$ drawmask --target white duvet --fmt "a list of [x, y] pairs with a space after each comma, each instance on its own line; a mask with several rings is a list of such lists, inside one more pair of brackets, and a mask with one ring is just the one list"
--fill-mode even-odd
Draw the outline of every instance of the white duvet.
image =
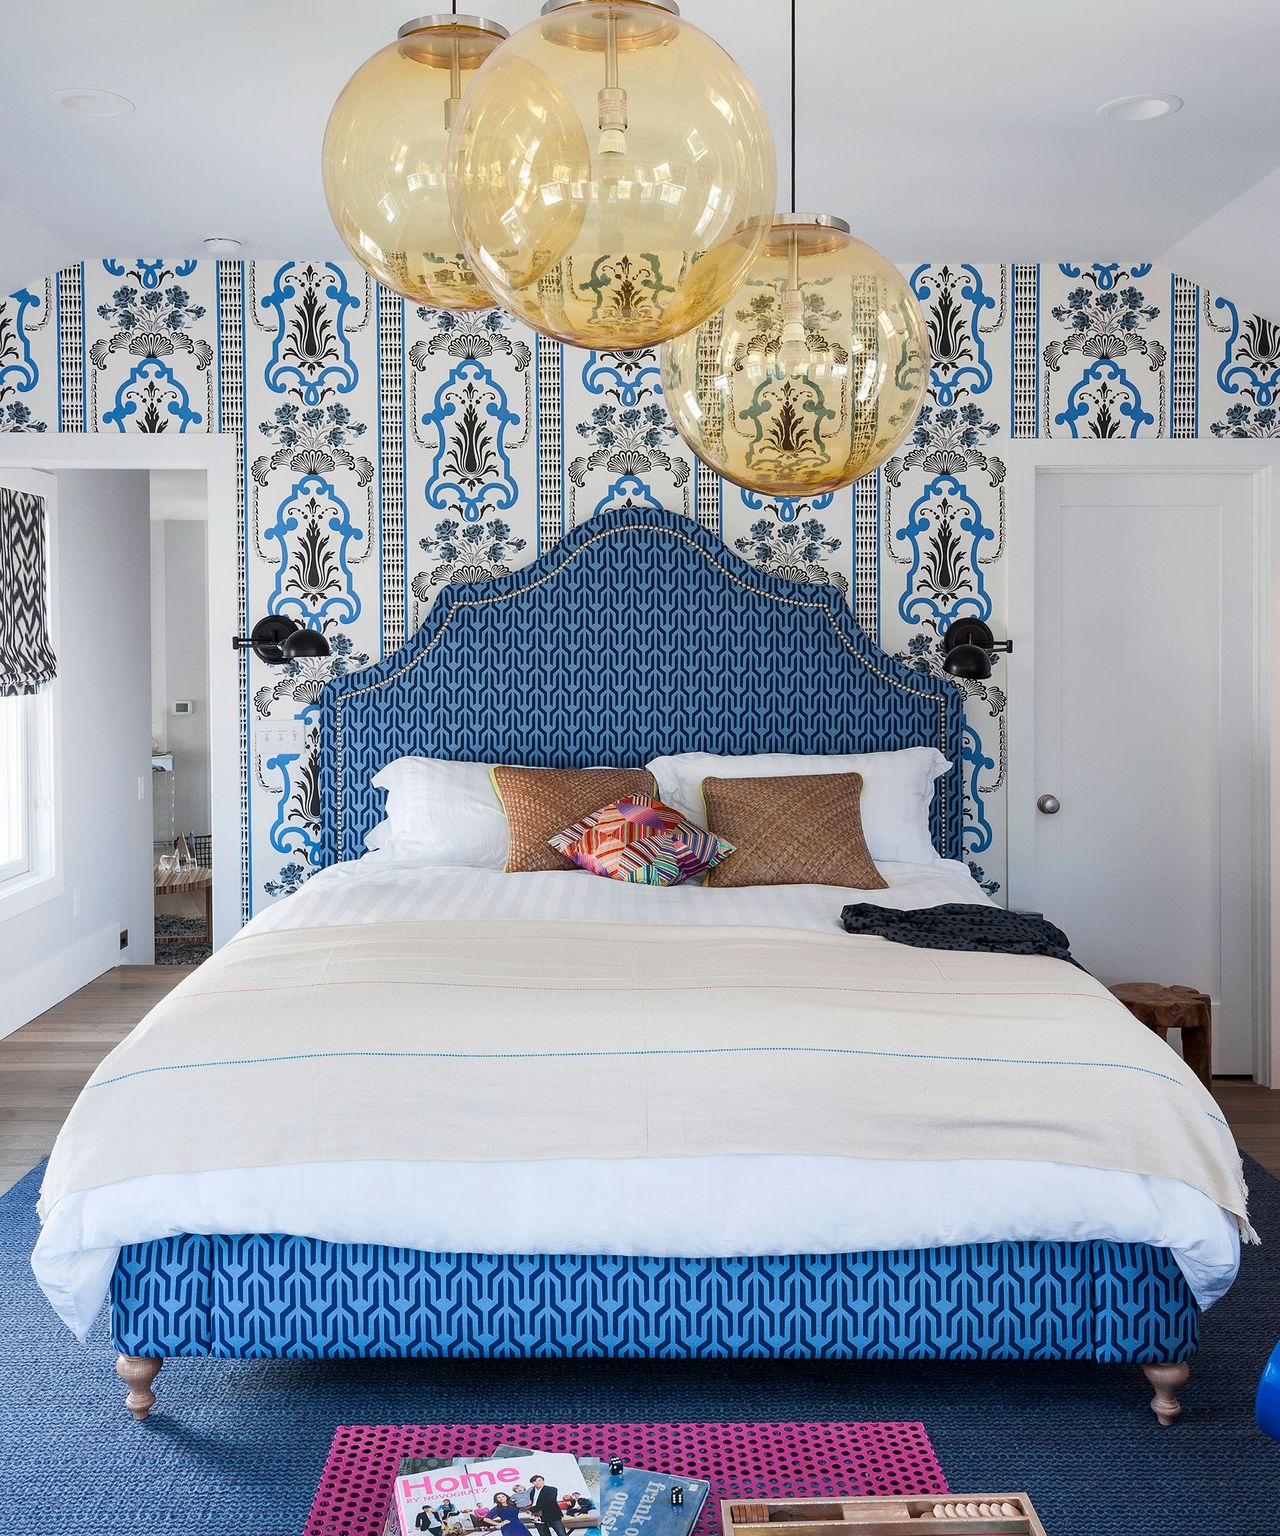
[[[1235, 1221], [1206, 1196], [1177, 1180], [1051, 1163], [741, 1156], [727, 1157], [448, 1163], [393, 1162], [304, 1164], [131, 1179], [63, 1199], [50, 1214], [32, 1259], [37, 1279], [60, 1316], [83, 1338], [105, 1297], [120, 1246], [180, 1233], [287, 1232], [340, 1242], [375, 1242], [435, 1251], [554, 1252], [705, 1256], [880, 1250], [1015, 1239], [1136, 1241], [1170, 1248], [1202, 1307], [1227, 1290], [1240, 1262]], [[882, 864], [886, 891], [842, 891], [820, 886], [656, 889], [611, 882], [574, 871], [509, 875], [480, 869], [425, 867], [380, 853], [318, 873], [300, 892], [256, 917], [244, 933], [369, 922], [524, 919], [836, 929], [843, 904], [862, 900], [898, 909], [986, 899], [961, 863], [938, 860], [922, 865]], [[591, 1106], [566, 1104], [563, 1113], [591, 1115]]]

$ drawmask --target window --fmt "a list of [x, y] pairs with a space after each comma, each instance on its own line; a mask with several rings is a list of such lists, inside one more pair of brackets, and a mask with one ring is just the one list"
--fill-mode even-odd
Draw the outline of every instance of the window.
[[25, 698], [0, 698], [0, 842], [0, 884], [29, 873], [31, 835], [29, 749], [30, 736], [29, 701]]
[[49, 878], [54, 874], [54, 840], [51, 743], [52, 687], [47, 685], [35, 695], [0, 697], [0, 898]]
[[6, 469], [0, 482], [0, 614], [3, 618], [3, 645], [0, 649], [0, 920], [60, 896], [62, 888], [56, 754], [59, 702], [54, 634], [53, 537], [56, 526], [56, 479], [45, 472]]

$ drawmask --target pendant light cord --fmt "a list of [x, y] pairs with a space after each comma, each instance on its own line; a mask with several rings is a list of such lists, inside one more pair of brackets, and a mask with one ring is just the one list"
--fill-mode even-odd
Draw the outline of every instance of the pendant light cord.
[[790, 17], [791, 31], [790, 88], [791, 95], [790, 108], [790, 162], [791, 194], [790, 211], [794, 213], [797, 209], [796, 190], [796, 102], [797, 0], [791, 0], [791, 13]]

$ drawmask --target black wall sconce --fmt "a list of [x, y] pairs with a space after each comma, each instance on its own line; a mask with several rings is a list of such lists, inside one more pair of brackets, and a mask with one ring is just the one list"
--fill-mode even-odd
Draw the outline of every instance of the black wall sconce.
[[992, 666], [995, 652], [1013, 652], [1013, 640], [996, 641], [989, 626], [979, 619], [962, 618], [953, 621], [942, 636], [944, 655], [942, 664], [944, 672], [960, 679], [977, 681], [989, 679], [992, 675]]
[[329, 656], [331, 651], [328, 639], [321, 633], [304, 627], [298, 620], [282, 615], [269, 615], [257, 621], [248, 637], [234, 636], [232, 642], [235, 650], [251, 649], [260, 660], [268, 664], [275, 665], [304, 658]]

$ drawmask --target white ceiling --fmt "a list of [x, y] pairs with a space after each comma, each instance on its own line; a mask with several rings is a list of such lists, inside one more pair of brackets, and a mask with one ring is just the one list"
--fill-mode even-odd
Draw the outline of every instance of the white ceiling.
[[[897, 259], [1157, 259], [1280, 165], [1279, 5], [1268, 0], [805, 0], [800, 0], [800, 206], [846, 215], [858, 233]], [[244, 238], [246, 256], [341, 255], [320, 191], [319, 148], [329, 106], [353, 68], [391, 37], [416, 0], [69, 0], [21, 5], [8, 0], [0, 72], [0, 131], [10, 147], [0, 178], [0, 279], [9, 287], [72, 255], [198, 254], [203, 235], [230, 233]], [[684, 13], [727, 45], [757, 84], [774, 125], [786, 185], [786, 0], [685, 0]], [[1127, 124], [1097, 118], [1102, 101], [1138, 92], [1174, 92], [1187, 101], [1182, 113], [1158, 122]], [[113, 120], [77, 117], [49, 105], [49, 92], [72, 87], [106, 88], [134, 99], [137, 113]], [[533, 17], [538, 0], [476, 0], [482, 9], [513, 29]], [[1194, 247], [1204, 267], [1214, 264], [1211, 237]], [[1212, 270], [1188, 273], [1214, 285]]]

